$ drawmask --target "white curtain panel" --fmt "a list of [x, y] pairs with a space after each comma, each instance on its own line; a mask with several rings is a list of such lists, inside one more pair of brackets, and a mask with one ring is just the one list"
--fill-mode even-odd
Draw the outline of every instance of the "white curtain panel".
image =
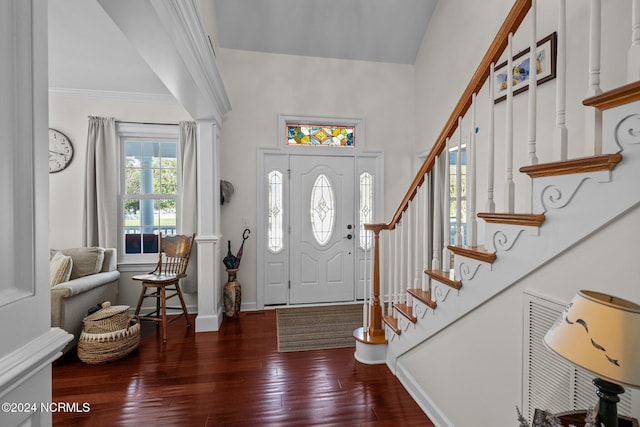
[[118, 235], [117, 213], [118, 187], [118, 177], [117, 138], [114, 118], [106, 118], [89, 116], [87, 143], [85, 193], [85, 202], [83, 236], [83, 245], [88, 246], [98, 246], [108, 248], [116, 248]]
[[[197, 170], [196, 166], [197, 162], [197, 127], [195, 122], [188, 122], [184, 121], [179, 123], [179, 139], [181, 179], [179, 181], [180, 188], [179, 194], [180, 194], [177, 224], [177, 233], [185, 235], [191, 235], [197, 231]], [[182, 285], [184, 292], [189, 293], [197, 293], [196, 245], [194, 245], [190, 259], [187, 274], [187, 278], [183, 280]]]

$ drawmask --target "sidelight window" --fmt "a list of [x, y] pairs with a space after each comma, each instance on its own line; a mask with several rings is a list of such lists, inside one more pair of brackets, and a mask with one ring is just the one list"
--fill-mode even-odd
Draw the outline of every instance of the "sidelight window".
[[268, 242], [268, 249], [274, 253], [280, 252], [283, 248], [283, 174], [276, 169], [268, 173], [268, 230], [267, 234]]

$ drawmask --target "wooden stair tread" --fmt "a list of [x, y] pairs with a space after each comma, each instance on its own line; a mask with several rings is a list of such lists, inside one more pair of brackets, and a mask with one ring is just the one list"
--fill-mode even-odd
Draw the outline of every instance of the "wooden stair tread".
[[384, 334], [380, 335], [372, 335], [366, 330], [362, 326], [354, 330], [353, 335], [354, 339], [360, 342], [367, 344], [388, 344]]
[[413, 323], [417, 323], [417, 319], [418, 318], [413, 315], [413, 307], [409, 306], [408, 305], [403, 303], [404, 304], [394, 304], [394, 309], [400, 313], [403, 316]]
[[437, 303], [431, 299], [431, 292], [420, 289], [408, 289], [407, 292], [414, 297], [434, 310], [437, 306]]
[[488, 223], [495, 223], [528, 226], [540, 227], [545, 219], [545, 214], [527, 214], [505, 213], [478, 213], [477, 217], [484, 219]]
[[482, 246], [473, 246], [475, 247], [463, 246], [449, 245], [448, 248], [450, 251], [456, 255], [462, 256], [470, 258], [489, 263], [493, 263], [496, 258], [496, 254], [488, 251]]
[[521, 167], [520, 172], [528, 174], [532, 178], [549, 176], [553, 176], [582, 173], [609, 170], [613, 170], [622, 159], [622, 154], [605, 154], [596, 156], [586, 157], [562, 161], [546, 163]]
[[451, 271], [429, 270], [425, 270], [425, 273], [430, 277], [455, 289], [460, 289], [462, 286], [462, 282], [454, 279], [454, 273]]
[[386, 315], [388, 316], [383, 316], [382, 321], [386, 324], [393, 330], [396, 335], [400, 335], [401, 334], [401, 330], [399, 329], [397, 320], [392, 316], [390, 316]]
[[605, 110], [640, 100], [640, 80], [597, 95], [584, 100], [582, 105], [595, 107], [600, 110]]

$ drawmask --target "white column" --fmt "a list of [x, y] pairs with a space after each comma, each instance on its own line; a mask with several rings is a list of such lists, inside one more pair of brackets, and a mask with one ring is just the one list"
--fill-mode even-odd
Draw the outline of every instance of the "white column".
[[476, 208], [476, 148], [477, 134], [476, 111], [476, 93], [472, 94], [471, 119], [471, 131], [470, 140], [467, 149], [467, 183], [466, 187], [467, 195], [467, 238], [466, 245], [474, 247], [477, 246], [477, 231]]
[[566, 126], [566, 0], [558, 0], [558, 24], [557, 63], [556, 72], [557, 76], [556, 91], [556, 126], [554, 134], [554, 160], [566, 160], [568, 148], [568, 130]]
[[530, 51], [530, 56], [529, 95], [529, 105], [528, 109], [529, 115], [528, 119], [529, 153], [530, 164], [534, 165], [538, 163], [536, 152], [537, 105], [537, 27], [536, 0], [532, 0], [532, 5], [530, 10], [531, 18]]
[[[602, 93], [600, 86], [601, 46], [601, 0], [591, 0], [590, 7], [589, 51], [589, 81], [586, 98], [598, 95]], [[593, 107], [586, 106], [585, 109], [585, 132], [586, 154], [602, 154], [602, 114], [600, 110]]]
[[507, 58], [508, 56], [507, 67], [507, 88], [506, 103], [505, 144], [506, 167], [505, 190], [505, 209], [507, 213], [513, 213], [515, 208], [515, 185], [513, 179], [513, 86], [512, 71], [513, 67], [512, 40], [511, 32], [508, 37]]
[[222, 321], [222, 293], [220, 277], [222, 273], [219, 243], [222, 237], [220, 233], [220, 215], [219, 172], [220, 168], [219, 143], [219, 128], [213, 121], [197, 121], [198, 132], [197, 169], [198, 203], [198, 230], [196, 239], [198, 278], [198, 314], [196, 318], [196, 332], [213, 331], [218, 330]]
[[495, 212], [494, 191], [494, 184], [495, 144], [495, 118], [494, 85], [495, 74], [494, 71], [495, 65], [493, 62], [490, 66], [489, 103], [489, 114], [487, 136], [488, 151], [487, 166], [487, 195], [486, 210], [491, 213]]
[[632, 0], [632, 42], [628, 52], [628, 82], [631, 83], [640, 80], [640, 0]]

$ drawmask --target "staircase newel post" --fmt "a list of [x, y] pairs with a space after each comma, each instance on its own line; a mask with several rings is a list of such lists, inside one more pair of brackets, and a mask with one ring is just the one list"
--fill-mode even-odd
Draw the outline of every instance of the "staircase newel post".
[[380, 268], [379, 245], [379, 234], [382, 229], [386, 228], [386, 224], [365, 224], [365, 230], [373, 231], [374, 235], [373, 273], [373, 281], [372, 300], [370, 308], [369, 325], [368, 333], [370, 337], [377, 336], [384, 336], [384, 330], [382, 326], [382, 308], [380, 300]]

